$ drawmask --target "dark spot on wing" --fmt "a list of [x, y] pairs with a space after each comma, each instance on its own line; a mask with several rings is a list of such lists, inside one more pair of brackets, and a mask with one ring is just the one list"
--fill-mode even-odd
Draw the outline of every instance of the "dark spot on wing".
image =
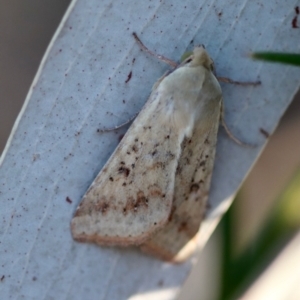
[[188, 165], [190, 164], [190, 160], [189, 157], [185, 157], [185, 164]]
[[157, 150], [154, 150], [151, 155], [154, 156], [157, 154]]
[[118, 170], [119, 175], [120, 174], [124, 174], [125, 177], [128, 177], [130, 173], [130, 170], [128, 168], [124, 167], [120, 167]]
[[187, 222], [181, 222], [181, 223], [178, 228], [178, 232], [185, 231], [186, 231], [188, 226]]
[[100, 212], [104, 215], [105, 215], [109, 208], [109, 204], [105, 201], [105, 199], [98, 201], [95, 206], [94, 209], [95, 207], [95, 211], [99, 211]]
[[140, 207], [140, 206], [144, 206], [148, 207], [148, 199], [147, 199], [142, 191], [139, 191], [137, 194], [137, 200], [135, 206], [136, 209]]
[[171, 209], [171, 210], [170, 214], [168, 218], [168, 222], [171, 222], [173, 218], [174, 214], [175, 210], [176, 212], [176, 207], [174, 204]]
[[86, 215], [92, 215], [95, 211], [96, 210], [100, 211], [104, 213], [106, 212], [109, 206], [108, 207], [108, 202], [105, 197], [101, 197], [103, 198], [99, 199], [95, 202], [85, 202], [85, 197], [83, 200], [80, 204], [78, 208], [75, 213], [74, 217], [78, 217]]
[[194, 191], [194, 193], [198, 191], [200, 187], [199, 185], [195, 183], [196, 184], [192, 184], [190, 188], [190, 192], [193, 193]]
[[182, 171], [182, 167], [179, 165], [178, 165], [176, 170], [176, 174], [181, 174]]
[[201, 161], [200, 163], [200, 167], [205, 166], [206, 162], [207, 161]]
[[148, 207], [148, 200], [147, 198], [142, 191], [139, 191], [136, 196], [136, 200], [132, 197], [128, 198], [128, 199], [126, 202], [125, 208], [124, 206], [123, 209], [123, 214], [127, 214], [128, 211], [135, 212], [136, 212], [141, 208], [143, 207], [146, 208]]

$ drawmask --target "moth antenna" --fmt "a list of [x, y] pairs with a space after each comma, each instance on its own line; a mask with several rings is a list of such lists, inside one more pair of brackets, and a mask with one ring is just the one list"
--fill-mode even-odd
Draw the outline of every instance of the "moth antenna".
[[217, 79], [221, 82], [232, 84], [234, 84], [244, 86], [256, 86], [261, 84], [261, 81], [257, 80], [259, 81], [251, 82], [245, 82], [235, 81], [229, 78], [225, 77], [218, 77], [217, 75]]
[[173, 61], [162, 55], [156, 53], [147, 48], [142, 42], [139, 38], [135, 32], [132, 33], [132, 34], [139, 45], [141, 49], [150, 55], [156, 57], [157, 59], [162, 61], [166, 63], [174, 68], [176, 68], [178, 65], [179, 64], [174, 61]]

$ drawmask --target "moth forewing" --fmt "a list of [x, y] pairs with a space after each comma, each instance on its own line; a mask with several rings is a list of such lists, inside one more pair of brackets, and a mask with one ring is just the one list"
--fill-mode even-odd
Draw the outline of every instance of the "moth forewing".
[[72, 233], [74, 238], [80, 241], [94, 242], [103, 245], [123, 245], [140, 244], [166, 223], [171, 210], [174, 193], [174, 184], [177, 162], [180, 155], [180, 136], [184, 135], [175, 129], [171, 117], [165, 114], [163, 120], [161, 116], [165, 109], [164, 100], [158, 92], [154, 90], [145, 106], [127, 132], [107, 163], [93, 182], [78, 208], [72, 221]]
[[215, 149], [221, 110], [221, 104], [222, 98], [220, 86], [218, 82], [210, 71], [204, 70], [205, 78], [201, 87], [201, 92], [198, 93], [197, 103], [202, 103], [200, 111], [195, 108], [195, 113], [199, 115], [195, 119], [192, 135], [185, 138], [182, 144], [182, 150], [175, 176], [175, 182], [174, 199], [172, 211], [168, 221], [164, 228], [154, 235], [142, 245], [142, 250], [160, 257], [166, 260], [178, 262], [187, 258], [196, 247], [196, 242], [194, 238], [198, 231], [205, 212], [208, 196], [215, 154]]
[[221, 99], [222, 95], [220, 86], [212, 72], [212, 61], [203, 47], [195, 47], [193, 54], [172, 72], [163, 77], [154, 85], [151, 96], [111, 157], [90, 187], [78, 208], [72, 221], [72, 233], [75, 240], [97, 243], [101, 245], [121, 245], [142, 244], [143, 249], [167, 260], [174, 260], [185, 248], [190, 248], [189, 241], [197, 234], [205, 209], [213, 166], [216, 139], [220, 115]]
[[[179, 162], [179, 166], [176, 173], [175, 186], [175, 194], [173, 208], [168, 222], [165, 227], [144, 243], [142, 249], [147, 252], [154, 254], [166, 260], [170, 261], [179, 262], [185, 259], [195, 250], [196, 242], [194, 238], [198, 231], [206, 209], [215, 154], [215, 147], [218, 128], [218, 123], [216, 120], [216, 124], [212, 124], [211, 129], [206, 135], [201, 135], [201, 125], [195, 130], [191, 140], [187, 140], [184, 144], [183, 152]], [[218, 120], [218, 112], [216, 112], [215, 118]]]

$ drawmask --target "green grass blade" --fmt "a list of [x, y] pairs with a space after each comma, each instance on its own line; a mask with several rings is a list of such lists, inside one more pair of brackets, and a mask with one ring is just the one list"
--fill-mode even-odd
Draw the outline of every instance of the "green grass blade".
[[256, 52], [251, 55], [254, 59], [280, 63], [286, 64], [290, 64], [296, 66], [300, 66], [300, 54], [290, 53], [286, 53], [266, 52]]

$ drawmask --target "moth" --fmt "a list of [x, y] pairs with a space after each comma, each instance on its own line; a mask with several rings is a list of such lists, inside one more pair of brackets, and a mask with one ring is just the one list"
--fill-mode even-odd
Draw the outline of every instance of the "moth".
[[[113, 153], [84, 196], [71, 223], [71, 230], [74, 239], [81, 242], [90, 242], [106, 246], [123, 246], [138, 245], [143, 250], [165, 260], [177, 262], [186, 259], [196, 248], [196, 236], [205, 213], [213, 168], [219, 123], [222, 118], [222, 93], [220, 85], [213, 71], [213, 62], [203, 46], [197, 46], [189, 56], [179, 65], [162, 56], [158, 57], [175, 67], [154, 84], [150, 97]], [[145, 47], [134, 33], [135, 38], [143, 49], [149, 53], [154, 54]]]

